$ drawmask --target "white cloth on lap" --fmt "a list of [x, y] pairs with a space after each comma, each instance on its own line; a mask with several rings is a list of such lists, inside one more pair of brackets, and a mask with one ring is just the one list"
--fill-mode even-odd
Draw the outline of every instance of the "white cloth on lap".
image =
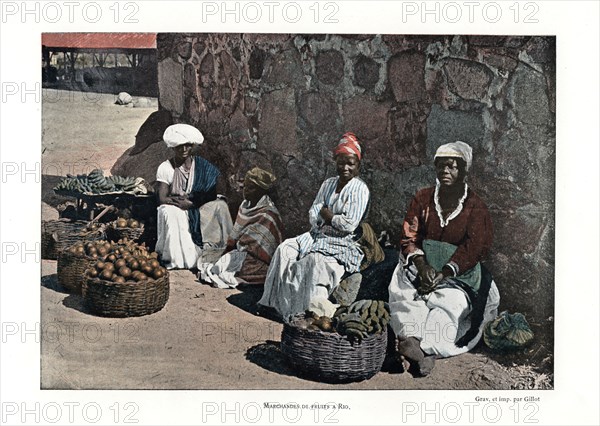
[[211, 284], [215, 287], [222, 288], [235, 288], [239, 283], [238, 279], [236, 279], [235, 274], [241, 270], [247, 255], [247, 252], [240, 250], [234, 250], [221, 256], [217, 262], [213, 263], [198, 263], [199, 275], [203, 281]]
[[311, 300], [326, 300], [340, 281], [345, 271], [344, 267], [333, 257], [318, 252], [310, 253], [298, 260], [299, 246], [297, 237], [286, 240], [277, 248], [271, 262], [265, 283], [263, 296], [258, 303], [264, 306], [274, 308], [285, 319], [291, 315], [303, 312], [309, 308]]
[[424, 296], [419, 295], [414, 284], [417, 272], [415, 265], [404, 266], [404, 260], [401, 256], [389, 286], [389, 303], [391, 314], [390, 324], [396, 335], [402, 338], [415, 337], [420, 340], [421, 349], [427, 354], [445, 357], [453, 356], [470, 351], [479, 342], [485, 324], [496, 317], [500, 298], [496, 284], [492, 281], [484, 313], [483, 320], [478, 333], [466, 346], [457, 347], [455, 342], [469, 330], [471, 324], [469, 315], [471, 308], [469, 301], [465, 292], [458, 288], [439, 288]]
[[205, 204], [200, 207], [200, 224], [204, 247], [199, 247], [194, 244], [189, 229], [188, 212], [172, 205], [162, 205], [158, 206], [157, 227], [158, 239], [155, 250], [160, 256], [167, 269], [181, 268], [188, 269], [195, 267], [202, 253], [203, 248], [220, 248], [225, 249], [228, 236], [231, 231], [233, 225], [227, 204], [222, 200], [218, 199]]

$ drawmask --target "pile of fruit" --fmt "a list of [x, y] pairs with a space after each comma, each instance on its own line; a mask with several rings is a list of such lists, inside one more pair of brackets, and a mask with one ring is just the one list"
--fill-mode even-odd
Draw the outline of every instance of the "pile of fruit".
[[305, 312], [307, 319], [311, 320], [307, 327], [310, 330], [321, 330], [327, 332], [335, 332], [347, 336], [351, 343], [355, 341], [359, 343], [371, 334], [386, 332], [388, 323], [390, 318], [389, 308], [386, 302], [379, 300], [370, 300], [366, 299], [355, 302], [349, 306], [343, 306], [337, 309], [332, 318], [325, 316], [319, 316], [310, 311]]
[[128, 219], [121, 217], [120, 217], [116, 220], [112, 222], [112, 226], [115, 228], [123, 228], [138, 229], [142, 226], [143, 226], [140, 222], [135, 219], [132, 218]]
[[103, 231], [103, 229], [102, 225], [97, 222], [90, 222], [82, 229], [80, 230], [78, 235], [85, 237], [91, 238], [95, 235], [99, 236]]
[[150, 279], [158, 279], [167, 275], [167, 270], [159, 264], [157, 253], [148, 251], [144, 244], [140, 245], [128, 240], [120, 240], [116, 242], [98, 241], [76, 244], [68, 249], [70, 253], [80, 257], [84, 256], [98, 260], [84, 272], [86, 277], [97, 278], [118, 283], [124, 283], [128, 281], [140, 282]]
[[112, 194], [117, 193], [145, 194], [148, 192], [143, 178], [112, 176], [105, 177], [102, 170], [98, 169], [94, 169], [88, 175], [82, 174], [74, 176], [69, 174], [53, 189], [58, 192], [62, 191], [77, 192], [90, 195]]

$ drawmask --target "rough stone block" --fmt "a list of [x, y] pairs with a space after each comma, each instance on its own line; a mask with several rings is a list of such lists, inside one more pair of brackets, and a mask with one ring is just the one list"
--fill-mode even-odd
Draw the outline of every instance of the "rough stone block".
[[524, 48], [524, 50], [535, 63], [554, 63], [556, 58], [556, 37], [539, 37], [532, 37]]
[[190, 58], [192, 53], [192, 43], [190, 42], [185, 41], [180, 43], [179, 44], [177, 48], [178, 53], [180, 57], [186, 60]]
[[221, 82], [230, 83], [236, 84], [239, 80], [240, 76], [240, 72], [239, 68], [237, 64], [231, 55], [227, 51], [222, 51], [219, 55], [219, 78]]
[[549, 108], [549, 103], [547, 93], [547, 87], [545, 79], [543, 75], [525, 66], [520, 65], [515, 72], [510, 83], [508, 95], [508, 99], [514, 110], [518, 119], [524, 123], [531, 124], [541, 125], [550, 123], [552, 117]]
[[336, 85], [340, 83], [344, 76], [344, 60], [343, 56], [339, 51], [333, 50], [326, 51], [323, 51], [318, 54], [316, 58], [316, 75], [320, 82], [331, 85]]
[[165, 59], [158, 64], [159, 97], [161, 106], [166, 109], [176, 113], [177, 115], [181, 115], [184, 109], [183, 80], [183, 68], [181, 64], [176, 62], [171, 59]]
[[289, 49], [279, 53], [279, 54], [271, 57], [270, 67], [263, 80], [266, 84], [279, 87], [286, 86], [298, 87], [304, 84], [302, 65], [299, 52], [294, 49]]
[[264, 68], [266, 57], [267, 59], [267, 53], [259, 48], [254, 48], [251, 53], [248, 61], [249, 71], [249, 75], [251, 79], [260, 79], [262, 76]]
[[193, 47], [194, 51], [198, 57], [201, 57], [204, 52], [206, 49], [206, 44], [204, 40], [200, 40], [196, 42]]
[[475, 100], [484, 100], [493, 77], [493, 73], [486, 66], [476, 62], [457, 59], [448, 59], [444, 66], [445, 71], [447, 75], [450, 88], [453, 92], [464, 99]]
[[425, 55], [419, 52], [407, 52], [398, 54], [390, 59], [388, 67], [388, 76], [390, 84], [396, 100], [399, 102], [416, 101], [422, 100], [425, 95], [425, 83], [424, 79], [425, 67]]
[[184, 96], [187, 98], [196, 94], [196, 90], [198, 86], [197, 81], [196, 67], [193, 64], [187, 63], [184, 68]]
[[201, 87], [209, 87], [214, 81], [214, 58], [212, 54], [208, 53], [203, 59], [200, 64], [200, 68], [199, 72]]
[[506, 55], [495, 53], [486, 49], [483, 53], [483, 62], [490, 66], [502, 71], [507, 71], [512, 72], [518, 66], [518, 61]]
[[258, 100], [254, 96], [250, 96], [246, 95], [244, 98], [244, 110], [247, 115], [253, 115], [256, 113], [258, 106]]
[[298, 148], [296, 142], [296, 108], [294, 96], [294, 90], [290, 88], [278, 90], [264, 95], [261, 104], [259, 135], [257, 146], [262, 150], [271, 151], [286, 155], [291, 155], [298, 154]]
[[469, 36], [467, 37], [469, 45], [478, 46], [490, 47], [501, 46], [504, 42], [506, 37], [492, 36], [481, 35], [477, 36]]
[[443, 144], [460, 140], [470, 144], [474, 148], [482, 143], [485, 129], [481, 112], [473, 112], [446, 110], [442, 109], [439, 105], [433, 105], [430, 113], [427, 119], [427, 159], [432, 162], [435, 152], [439, 146]]
[[356, 61], [354, 65], [354, 83], [358, 86], [362, 87], [366, 89], [373, 89], [379, 80], [379, 64], [372, 59], [364, 56], [360, 55]]
[[308, 131], [321, 133], [334, 131], [333, 132], [337, 133], [339, 117], [338, 107], [334, 99], [324, 93], [318, 92], [309, 92], [302, 95], [299, 102], [299, 114], [304, 120], [308, 126]]
[[360, 140], [367, 142], [386, 136], [388, 119], [387, 121], [387, 116], [391, 106], [391, 102], [378, 102], [365, 95], [358, 95], [345, 101], [343, 105], [344, 123], [344, 128], [355, 133]]

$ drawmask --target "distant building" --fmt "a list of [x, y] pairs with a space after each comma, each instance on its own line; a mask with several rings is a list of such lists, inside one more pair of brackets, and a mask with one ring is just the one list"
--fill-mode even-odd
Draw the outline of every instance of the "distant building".
[[156, 33], [44, 33], [42, 37], [42, 80], [45, 87], [54, 87], [64, 89], [112, 93], [124, 91], [134, 95], [149, 96], [158, 96], [158, 89], [156, 43]]

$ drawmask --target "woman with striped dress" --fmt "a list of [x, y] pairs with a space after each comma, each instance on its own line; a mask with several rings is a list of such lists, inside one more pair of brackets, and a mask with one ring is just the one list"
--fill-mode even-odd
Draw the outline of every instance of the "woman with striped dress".
[[366, 213], [370, 198], [369, 190], [366, 184], [358, 177], [362, 155], [360, 145], [355, 135], [349, 131], [343, 136], [334, 152], [338, 176], [326, 179], [323, 183], [309, 211], [310, 231], [285, 241], [279, 246], [274, 255], [266, 277], [264, 292], [258, 306], [274, 309], [284, 320], [291, 315], [310, 309], [317, 308], [325, 315], [332, 316], [336, 306], [327, 300], [345, 274], [359, 271], [363, 254], [357, 242], [359, 236], [357, 232]]

